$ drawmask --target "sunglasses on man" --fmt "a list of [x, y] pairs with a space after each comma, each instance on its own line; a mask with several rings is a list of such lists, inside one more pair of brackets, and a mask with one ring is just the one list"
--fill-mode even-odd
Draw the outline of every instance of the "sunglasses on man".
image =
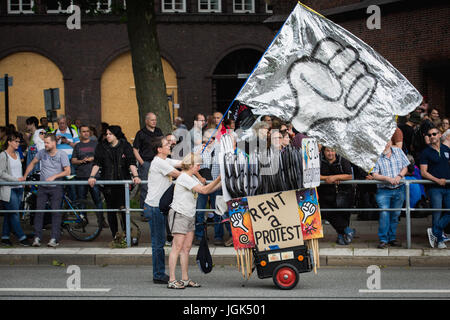
[[430, 137], [433, 136], [433, 137], [438, 135], [440, 133], [436, 132], [434, 132], [430, 134], [426, 134], [426, 136]]

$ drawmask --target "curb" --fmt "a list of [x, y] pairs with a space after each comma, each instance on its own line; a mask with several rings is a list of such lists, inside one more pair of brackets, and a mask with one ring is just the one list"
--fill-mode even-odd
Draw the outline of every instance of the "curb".
[[[0, 249], [0, 265], [8, 265], [12, 266], [23, 265], [56, 265], [62, 265], [95, 265], [99, 266], [116, 265], [152, 265], [152, 248], [133, 248], [119, 249], [97, 248], [44, 248], [18, 249]], [[366, 267], [370, 265], [411, 267], [450, 267], [450, 250], [424, 249], [402, 249], [340, 248], [321, 248], [320, 253], [320, 267], [334, 266], [343, 267], [351, 266]], [[210, 248], [213, 261], [216, 266], [225, 265], [236, 265], [236, 256], [234, 248]], [[197, 247], [193, 247], [190, 256], [190, 265], [196, 265]], [[167, 263], [170, 248], [166, 247], [165, 250]]]

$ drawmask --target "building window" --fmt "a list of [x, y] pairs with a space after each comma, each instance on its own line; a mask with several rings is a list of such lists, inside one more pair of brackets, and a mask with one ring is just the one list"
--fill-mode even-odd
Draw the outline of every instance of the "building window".
[[[74, 4], [77, 5], [77, 3], [72, 0], [47, 0], [47, 13], [67, 13], [70, 6]], [[88, 1], [88, 6], [86, 6], [86, 14], [92, 11], [97, 12], [106, 13], [111, 12], [111, 0], [92, 0]]]
[[32, 0], [8, 0], [8, 13], [11, 14], [29, 13], [33, 13], [34, 1]]
[[268, 5], [266, 2], [266, 13], [268, 13], [272, 14], [273, 12], [273, 7], [272, 5]]
[[186, 12], [186, 0], [162, 0], [162, 12]]
[[97, 1], [97, 10], [103, 12], [110, 12], [111, 10], [111, 0], [103, 0], [101, 1]]
[[233, 12], [238, 13], [254, 13], [255, 11], [255, 7], [254, 0], [234, 0], [233, 3]]
[[221, 0], [199, 0], [198, 4], [199, 4], [198, 12], [221, 12]]

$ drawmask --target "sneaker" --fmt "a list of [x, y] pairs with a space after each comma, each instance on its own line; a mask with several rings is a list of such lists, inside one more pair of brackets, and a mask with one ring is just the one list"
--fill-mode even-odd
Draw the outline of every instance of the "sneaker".
[[19, 241], [22, 246], [27, 247], [31, 246], [31, 244], [28, 239], [24, 238], [26, 239]]
[[201, 242], [201, 240], [197, 238], [195, 238], [193, 242], [193, 245], [199, 246]]
[[40, 238], [36, 237], [33, 242], [32, 245], [34, 247], [40, 247], [41, 245]]
[[224, 244], [225, 247], [229, 247], [233, 246], [233, 238], [229, 238]]
[[12, 246], [12, 241], [11, 243], [10, 239], [2, 239], [1, 242], [3, 245], [8, 246]]
[[450, 241], [450, 239], [448, 235], [443, 232], [442, 234], [443, 240], [444, 243]]
[[434, 236], [432, 232], [432, 228], [427, 228], [427, 233], [430, 246], [433, 248], [435, 247], [436, 239], [437, 241], [436, 236]]
[[356, 230], [352, 228], [348, 227], [346, 227], [344, 231], [347, 238], [348, 242], [351, 242], [355, 236]]
[[447, 247], [445, 243], [444, 242], [443, 240], [442, 242], [438, 242], [437, 247], [437, 248], [442, 249], [446, 249]]
[[339, 233], [336, 241], [336, 243], [339, 245], [348, 245], [348, 243], [345, 238], [344, 235], [340, 234]]
[[389, 241], [388, 244], [393, 247], [400, 247], [402, 246], [401, 242], [400, 242], [396, 240], [391, 240], [393, 241]]
[[56, 247], [60, 244], [59, 243], [55, 241], [57, 240], [53, 238], [48, 242], [47, 246], [50, 247]]
[[388, 248], [387, 247], [388, 244], [385, 242], [381, 241], [377, 247], [377, 248], [382, 249]]
[[165, 274], [162, 279], [153, 278], [153, 283], [158, 284], [168, 284], [169, 280], [170, 279], [168, 275]]

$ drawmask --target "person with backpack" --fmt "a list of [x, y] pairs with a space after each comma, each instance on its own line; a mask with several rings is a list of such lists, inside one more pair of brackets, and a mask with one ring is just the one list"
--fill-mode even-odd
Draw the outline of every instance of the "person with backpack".
[[[96, 176], [101, 168], [101, 180], [129, 180], [131, 171], [134, 184], [140, 184], [141, 182], [137, 172], [136, 162], [131, 145], [127, 141], [125, 136], [122, 131], [120, 126], [110, 125], [106, 131], [106, 140], [97, 144], [94, 153], [94, 160], [88, 181], [89, 187], [94, 188], [96, 181]], [[123, 183], [116, 185], [105, 185], [103, 191], [106, 203], [108, 209], [119, 209], [125, 207], [125, 192]], [[116, 238], [118, 230], [118, 224], [116, 212], [107, 212], [107, 217], [113, 239]], [[122, 225], [125, 226], [125, 212], [121, 212]]]
[[[190, 279], [188, 274], [189, 254], [193, 244], [195, 225], [196, 203], [197, 194], [210, 194], [221, 187], [220, 183], [221, 179], [219, 175], [211, 184], [203, 185], [194, 175], [199, 172], [202, 161], [201, 155], [191, 153], [182, 160], [181, 168], [182, 172], [178, 177], [175, 186], [174, 195], [168, 217], [169, 227], [173, 236], [172, 249], [169, 256], [169, 277], [168, 288], [173, 289], [183, 289], [187, 287], [201, 287], [198, 283]], [[180, 259], [181, 271], [182, 273], [180, 281], [176, 280], [175, 272], [178, 256]]]
[[148, 186], [149, 186], [144, 205], [144, 217], [148, 219], [151, 235], [152, 252], [153, 274], [153, 282], [157, 284], [168, 284], [169, 277], [165, 272], [165, 255], [164, 248], [166, 236], [166, 219], [164, 215], [160, 210], [160, 201], [163, 196], [172, 183], [172, 179], [176, 178], [181, 174], [176, 168], [181, 168], [181, 161], [172, 159], [168, 157], [171, 153], [171, 146], [165, 137], [159, 137], [154, 142], [152, 151], [156, 154], [151, 163], [148, 174]]

